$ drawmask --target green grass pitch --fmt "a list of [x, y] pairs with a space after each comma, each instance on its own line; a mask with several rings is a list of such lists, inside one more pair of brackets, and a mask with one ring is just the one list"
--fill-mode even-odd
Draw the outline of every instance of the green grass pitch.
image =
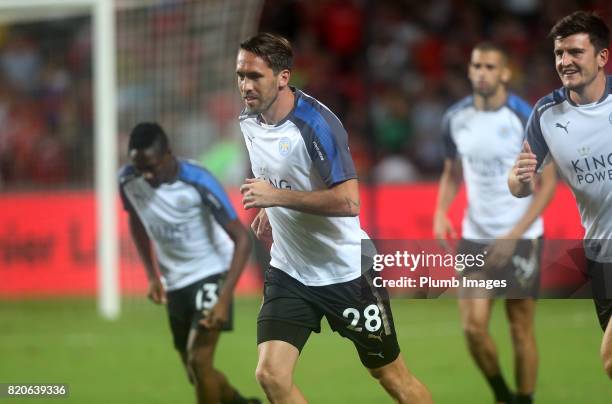
[[[94, 300], [74, 299], [27, 301], [0, 301], [0, 383], [69, 383], [71, 391], [70, 398], [51, 400], [58, 403], [190, 403], [195, 401], [177, 356], [173, 350], [164, 310], [143, 300], [131, 298], [124, 303], [120, 320], [109, 323], [97, 317]], [[536, 403], [571, 403], [606, 404], [612, 402], [612, 383], [604, 375], [598, 354], [601, 336], [591, 300], [565, 301], [542, 300], [538, 303], [537, 332], [541, 360]], [[492, 397], [466, 350], [459, 324], [456, 300], [415, 300], [393, 299], [393, 309], [403, 355], [412, 371], [429, 386], [436, 403], [462, 404], [493, 403]], [[296, 381], [311, 403], [386, 403], [391, 401], [362, 367], [351, 343], [332, 333], [324, 320], [323, 333], [312, 335], [304, 350], [296, 371]], [[255, 322], [260, 300], [256, 298], [239, 298], [235, 307], [235, 331], [222, 337], [216, 359], [217, 365], [244, 394], [263, 396], [253, 376], [256, 362]], [[503, 317], [502, 302], [497, 302], [491, 327], [497, 342], [506, 378], [512, 382], [512, 360], [507, 325]], [[0, 399], [0, 403], [42, 403], [51, 399]]]

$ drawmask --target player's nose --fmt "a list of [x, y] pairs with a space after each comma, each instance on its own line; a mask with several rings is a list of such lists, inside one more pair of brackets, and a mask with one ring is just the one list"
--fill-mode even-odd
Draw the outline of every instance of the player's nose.
[[253, 90], [253, 82], [247, 78], [246, 78], [242, 80], [240, 84], [241, 92], [245, 95], [249, 92]]
[[560, 60], [560, 65], [563, 66], [567, 66], [571, 64], [571, 59], [568, 53], [564, 52], [562, 53]]

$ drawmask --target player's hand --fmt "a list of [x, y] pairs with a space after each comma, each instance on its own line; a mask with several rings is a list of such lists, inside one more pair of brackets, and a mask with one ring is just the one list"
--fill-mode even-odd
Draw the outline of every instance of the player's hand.
[[532, 181], [536, 171], [537, 161], [537, 157], [532, 151], [528, 142], [525, 140], [521, 151], [518, 156], [514, 166], [513, 171], [516, 177], [519, 181], [523, 183], [529, 183]]
[[486, 262], [488, 266], [495, 269], [504, 267], [510, 260], [516, 248], [518, 238], [510, 235], [496, 239], [489, 247], [485, 249], [486, 255]]
[[149, 281], [149, 284], [147, 297], [152, 301], [157, 304], [166, 304], [167, 300], [166, 297], [166, 293], [164, 287], [159, 278], [156, 278]]
[[439, 243], [445, 250], [449, 251], [451, 250], [450, 246], [447, 241], [449, 239], [456, 239], [458, 235], [457, 234], [451, 222], [445, 214], [435, 214], [434, 217], [433, 231], [435, 239], [437, 239]]
[[266, 243], [270, 243], [273, 241], [272, 232], [272, 228], [269, 222], [266, 211], [262, 207], [251, 224], [251, 228], [255, 234], [258, 239]]
[[228, 300], [220, 296], [218, 302], [209, 310], [205, 314], [205, 318], [199, 321], [199, 324], [208, 329], [220, 329], [229, 319], [229, 309], [230, 305]]
[[243, 198], [242, 202], [245, 209], [256, 208], [263, 208], [275, 206], [274, 196], [277, 191], [269, 182], [261, 179], [247, 178], [244, 183], [240, 188]]

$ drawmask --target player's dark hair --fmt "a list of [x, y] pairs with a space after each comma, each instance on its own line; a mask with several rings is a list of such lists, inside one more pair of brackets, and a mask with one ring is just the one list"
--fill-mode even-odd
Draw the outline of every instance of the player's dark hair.
[[160, 152], [164, 152], [168, 150], [168, 138], [162, 127], [156, 123], [143, 122], [136, 125], [131, 132], [128, 145], [128, 151], [136, 149], [137, 150], [142, 150], [154, 146], [156, 146]]
[[558, 21], [552, 28], [548, 37], [554, 40], [562, 39], [575, 34], [583, 33], [587, 33], [592, 44], [597, 52], [608, 47], [610, 42], [610, 31], [607, 25], [599, 15], [593, 12], [577, 11]]
[[279, 35], [263, 32], [251, 37], [244, 41], [240, 45], [240, 49], [250, 52], [263, 59], [276, 75], [283, 70], [291, 70], [293, 61], [293, 54], [290, 42], [285, 38]]
[[504, 47], [498, 43], [490, 41], [484, 41], [479, 43], [474, 46], [473, 50], [478, 50], [484, 52], [498, 52], [502, 57], [505, 63], [508, 61], [508, 52], [505, 47]]

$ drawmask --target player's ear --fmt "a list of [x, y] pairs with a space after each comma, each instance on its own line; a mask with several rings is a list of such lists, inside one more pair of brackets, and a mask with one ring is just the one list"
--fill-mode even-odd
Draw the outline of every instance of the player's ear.
[[598, 65], [601, 69], [602, 68], [607, 64], [609, 56], [609, 51], [606, 47], [599, 52], [598, 59]]
[[512, 72], [510, 68], [506, 65], [504, 65], [502, 69], [501, 76], [501, 78], [502, 82], [506, 84], [509, 83], [512, 75]]
[[290, 70], [286, 69], [279, 71], [278, 78], [279, 78], [278, 85], [279, 89], [281, 89], [289, 85], [290, 75], [291, 75]]

